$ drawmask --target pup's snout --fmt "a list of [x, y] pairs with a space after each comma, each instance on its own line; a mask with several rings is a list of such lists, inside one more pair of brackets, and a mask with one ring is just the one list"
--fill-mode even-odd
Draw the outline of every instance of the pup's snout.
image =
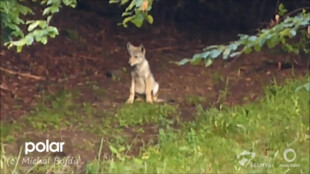
[[131, 67], [132, 66], [134, 65], [134, 61], [131, 59], [129, 59], [128, 63]]

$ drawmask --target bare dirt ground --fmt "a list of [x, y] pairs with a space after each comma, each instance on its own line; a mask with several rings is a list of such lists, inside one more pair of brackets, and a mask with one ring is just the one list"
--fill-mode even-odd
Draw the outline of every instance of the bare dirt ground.
[[[25, 48], [22, 53], [18, 54], [13, 49], [9, 50], [1, 46], [1, 67], [10, 70], [20, 73], [27, 73], [44, 78], [40, 80], [20, 75], [14, 75], [1, 70], [1, 124], [11, 124], [28, 113], [33, 106], [35, 106], [43, 91], [53, 93], [62, 89], [78, 91], [82, 97], [79, 102], [89, 102], [94, 106], [103, 110], [115, 109], [125, 102], [129, 94], [130, 81], [126, 43], [130, 41], [136, 45], [143, 43], [146, 48], [146, 55], [156, 79], [160, 85], [160, 97], [174, 100], [180, 111], [183, 120], [193, 120], [196, 111], [195, 106], [196, 98], [203, 97], [199, 102], [205, 108], [212, 106], [219, 107], [223, 105], [229, 106], [251, 102], [258, 100], [263, 92], [263, 87], [275, 81], [280, 83], [285, 79], [303, 76], [307, 73], [309, 66], [305, 57], [300, 55], [290, 55], [277, 50], [265, 50], [261, 52], [245, 55], [226, 61], [220, 59], [216, 60], [212, 66], [207, 68], [202, 65], [194, 66], [190, 65], [178, 66], [174, 62], [193, 55], [207, 45], [212, 44], [226, 43], [235, 38], [235, 34], [227, 33], [206, 32], [202, 37], [193, 37], [189, 31], [179, 32], [168, 26], [147, 26], [141, 29], [130, 28], [125, 29], [117, 25], [117, 20], [106, 18], [90, 12], [66, 9], [52, 20], [59, 29], [60, 35], [55, 38], [49, 40], [46, 46], [38, 44]], [[61, 134], [79, 141], [84, 138], [96, 139], [96, 136], [85, 135], [74, 130], [67, 132]], [[99, 88], [104, 90], [104, 95], [99, 95], [88, 86], [94, 82]], [[85, 152], [80, 152], [91, 159], [96, 152]], [[155, 132], [150, 129], [151, 134]]]

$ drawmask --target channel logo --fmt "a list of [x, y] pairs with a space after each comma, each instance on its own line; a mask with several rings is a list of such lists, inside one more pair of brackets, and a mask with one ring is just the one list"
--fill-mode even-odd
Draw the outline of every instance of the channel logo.
[[65, 143], [66, 142], [52, 142], [50, 143], [48, 139], [47, 139], [45, 143], [43, 142], [39, 142], [35, 144], [36, 143], [30, 142], [25, 142], [25, 152], [26, 156], [27, 154], [35, 151], [38, 152], [63, 152], [63, 147]]

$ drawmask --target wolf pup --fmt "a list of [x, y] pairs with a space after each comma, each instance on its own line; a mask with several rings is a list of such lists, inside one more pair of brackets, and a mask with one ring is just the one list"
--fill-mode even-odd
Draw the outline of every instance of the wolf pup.
[[143, 45], [141, 45], [137, 47], [128, 42], [127, 47], [130, 57], [128, 64], [129, 63], [131, 67], [131, 80], [130, 95], [127, 101], [127, 103], [133, 103], [135, 96], [136, 93], [141, 94], [146, 96], [146, 102], [151, 103], [155, 102], [159, 102], [158, 97], [159, 84], [155, 81], [154, 77], [150, 69], [149, 64], [145, 57], [146, 50], [145, 49]]

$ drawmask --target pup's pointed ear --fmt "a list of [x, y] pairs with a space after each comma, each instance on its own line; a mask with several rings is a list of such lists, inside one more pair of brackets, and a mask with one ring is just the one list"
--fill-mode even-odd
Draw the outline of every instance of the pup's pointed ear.
[[139, 48], [142, 53], [145, 54], [146, 50], [143, 44], [140, 44]]
[[129, 41], [127, 44], [127, 49], [129, 53], [130, 55], [132, 51], [132, 45]]

